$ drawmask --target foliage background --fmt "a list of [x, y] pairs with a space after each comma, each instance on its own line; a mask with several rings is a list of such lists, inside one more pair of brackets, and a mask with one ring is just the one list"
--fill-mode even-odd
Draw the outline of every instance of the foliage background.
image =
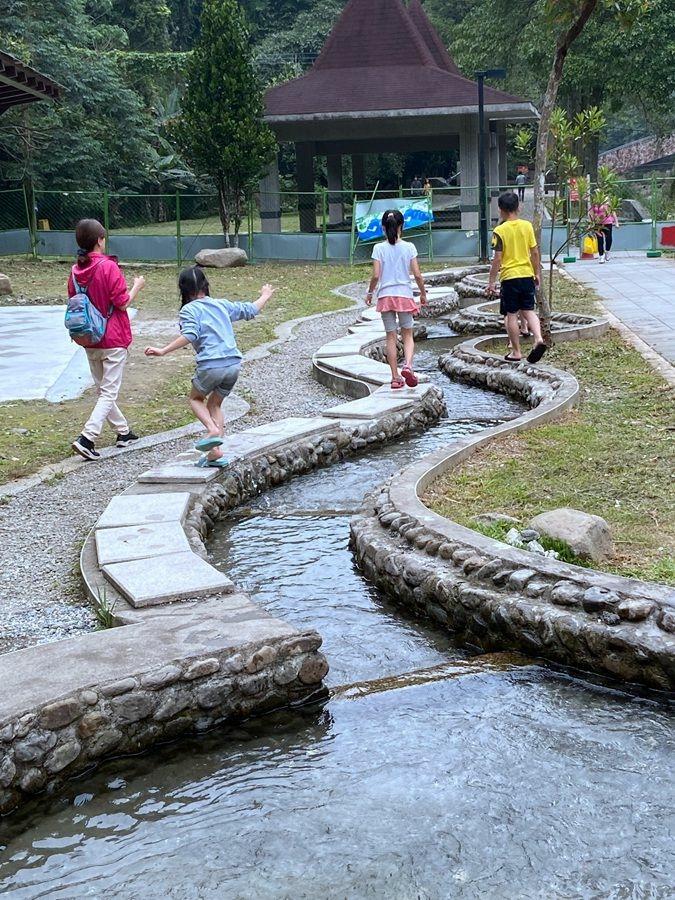
[[[192, 171], [172, 140], [170, 126], [180, 113], [188, 58], [200, 31], [201, 0], [60, 0], [0, 0], [0, 48], [58, 81], [65, 89], [62, 104], [36, 103], [0, 116], [0, 189], [27, 178], [39, 189], [102, 189], [153, 193], [183, 188], [195, 190], [215, 187], [208, 179]], [[653, 132], [665, 133], [675, 128], [675, 0], [651, 0], [649, 13], [630, 34], [605, 16], [595, 16], [574, 46], [567, 62], [559, 102], [571, 115], [591, 105], [602, 107], [608, 120], [602, 143], [608, 147]], [[426, 10], [464, 74], [470, 77], [477, 68], [503, 66], [509, 71], [504, 88], [539, 103], [553, 47], [554, 27], [543, 13], [545, 0], [424, 0]], [[347, 0], [240, 0], [251, 30], [251, 58], [262, 83], [271, 84], [299, 75], [312, 64]], [[371, 161], [371, 172], [385, 175], [383, 187], [409, 183], [415, 173], [448, 176], [456, 161], [428, 153]], [[280, 159], [286, 187], [295, 188], [293, 148], [286, 148]], [[323, 181], [323, 171], [317, 166], [317, 180]]]

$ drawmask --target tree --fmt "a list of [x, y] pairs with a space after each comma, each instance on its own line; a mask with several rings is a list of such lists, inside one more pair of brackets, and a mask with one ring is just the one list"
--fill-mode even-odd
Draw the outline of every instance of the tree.
[[273, 156], [276, 146], [275, 137], [262, 120], [264, 112], [262, 89], [252, 66], [249, 45], [249, 36], [245, 15], [236, 0], [205, 0], [201, 20], [201, 33], [188, 65], [186, 94], [182, 114], [173, 133], [194, 167], [213, 178], [218, 192], [219, 212], [227, 247], [230, 246], [230, 228], [232, 224], [236, 247], [247, 194]]
[[[588, 212], [594, 204], [604, 205], [608, 213], [614, 213], [618, 209], [617, 176], [606, 167], [601, 167], [596, 175], [597, 183], [593, 190], [590, 176], [584, 172], [586, 149], [590, 143], [596, 144], [605, 123], [604, 114], [596, 107], [592, 107], [571, 117], [561, 108], [554, 109], [550, 122], [550, 138], [547, 148], [546, 168], [548, 172], [547, 187], [552, 190], [551, 199], [545, 201], [551, 224], [548, 250], [549, 264], [546, 298], [550, 309], [552, 304], [553, 272], [557, 258], [563, 251], [573, 245], [581, 246], [585, 235], [598, 233], [599, 225]], [[515, 138], [515, 148], [530, 159], [532, 151], [533, 131], [523, 128]], [[556, 247], [554, 228], [559, 223], [566, 225], [566, 238]]]
[[[536, 143], [534, 185], [534, 204], [533, 225], [537, 242], [541, 245], [541, 233], [544, 211], [545, 177], [552, 118], [567, 56], [572, 45], [598, 7], [602, 8], [608, 13], [612, 12], [617, 14], [626, 26], [649, 7], [644, 0], [547, 0], [548, 13], [560, 26], [546, 89], [540, 109], [540, 116]], [[541, 289], [538, 293], [538, 305], [542, 326], [542, 333], [547, 343], [551, 343], [551, 308], [548, 296]]]

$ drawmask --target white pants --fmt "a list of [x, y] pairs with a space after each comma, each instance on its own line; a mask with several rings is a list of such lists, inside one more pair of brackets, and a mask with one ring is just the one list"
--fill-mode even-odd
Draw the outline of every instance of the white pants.
[[128, 355], [127, 348], [119, 348], [99, 349], [86, 349], [90, 371], [98, 392], [98, 399], [89, 419], [82, 430], [82, 435], [94, 442], [99, 437], [106, 419], [116, 434], [126, 434], [130, 430], [127, 421], [116, 403], [121, 386], [125, 363]]

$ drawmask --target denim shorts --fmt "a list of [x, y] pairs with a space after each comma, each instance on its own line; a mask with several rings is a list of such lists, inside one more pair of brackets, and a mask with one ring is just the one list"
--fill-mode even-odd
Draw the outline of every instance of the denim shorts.
[[192, 385], [196, 391], [205, 397], [211, 393], [214, 392], [223, 397], [227, 397], [231, 392], [234, 387], [238, 377], [241, 365], [237, 364], [224, 367], [204, 368], [197, 367], [192, 379]]
[[413, 312], [390, 310], [381, 312], [382, 320], [386, 333], [397, 331], [397, 315], [400, 328], [405, 329], [413, 329]]

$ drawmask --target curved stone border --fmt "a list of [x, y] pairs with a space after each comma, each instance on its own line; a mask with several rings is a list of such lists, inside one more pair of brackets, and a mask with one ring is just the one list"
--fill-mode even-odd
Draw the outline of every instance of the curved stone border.
[[222, 449], [233, 462], [225, 470], [196, 468], [192, 451], [142, 474], [136, 484], [110, 502], [82, 549], [81, 569], [90, 597], [103, 604], [118, 627], [0, 656], [0, 675], [4, 688], [0, 703], [0, 812], [5, 813], [45, 787], [52, 789], [111, 753], [135, 752], [183, 733], [200, 731], [275, 707], [326, 696], [322, 681], [329, 667], [319, 649], [322, 640], [314, 630], [300, 631], [265, 613], [207, 561], [203, 540], [216, 520], [234, 506], [276, 484], [436, 421], [445, 410], [440, 390], [428, 384], [396, 392], [378, 386], [386, 366], [359, 353], [375, 340], [366, 320], [357, 347], [341, 373], [366, 396], [360, 400], [335, 406], [314, 419], [286, 419], [229, 436]]
[[368, 498], [360, 515], [352, 521], [352, 544], [366, 576], [413, 610], [430, 616], [466, 641], [490, 649], [520, 649], [561, 663], [661, 689], [675, 689], [675, 591], [663, 585], [601, 573], [518, 550], [444, 518], [429, 510], [419, 498], [432, 482], [495, 437], [554, 418], [574, 403], [579, 388], [572, 375], [544, 366], [514, 365], [477, 349], [483, 338], [463, 343], [441, 359], [441, 366], [450, 376], [522, 397], [533, 409], [513, 421], [463, 439], [409, 466]]
[[[185, 732], [198, 731], [276, 706], [320, 696], [327, 663], [319, 651], [321, 638], [315, 631], [299, 631], [265, 613], [205, 560], [204, 538], [216, 520], [234, 506], [281, 481], [434, 422], [445, 410], [440, 392], [430, 384], [391, 392], [389, 367], [381, 361], [384, 334], [379, 314], [367, 309], [345, 338], [326, 344], [315, 353], [313, 363], [317, 377], [360, 399], [333, 407], [314, 419], [286, 419], [229, 436], [223, 449], [233, 463], [225, 470], [195, 468], [193, 453], [184, 454], [142, 474], [136, 484], [110, 502], [83, 548], [80, 566], [91, 597], [114, 607], [111, 616], [120, 627], [6, 655], [0, 659], [0, 672], [5, 690], [0, 701], [0, 811], [7, 811], [32, 794], [86, 768], [112, 752], [135, 751]], [[502, 378], [494, 378], [501, 365], [470, 342], [455, 352], [466, 356], [461, 370], [473, 365], [478, 383], [500, 389], [512, 378], [512, 392], [524, 391], [522, 376], [531, 387], [528, 395], [538, 417], [574, 398], [556, 370], [510, 365]], [[456, 280], [457, 272], [440, 274], [440, 284]]]

